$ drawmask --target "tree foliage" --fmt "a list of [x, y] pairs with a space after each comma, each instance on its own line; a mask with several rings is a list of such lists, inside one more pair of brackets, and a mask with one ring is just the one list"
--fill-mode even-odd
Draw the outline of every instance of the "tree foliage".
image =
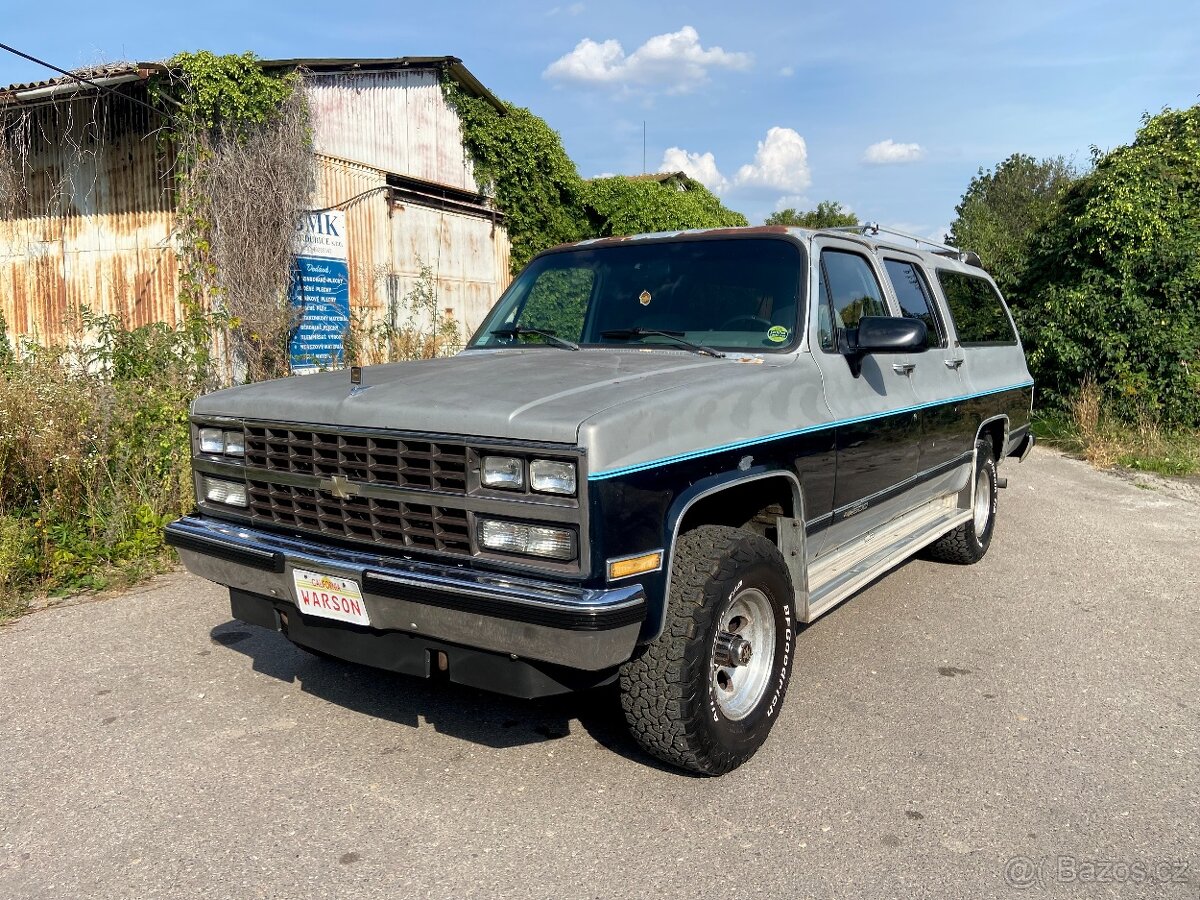
[[445, 96], [461, 117], [464, 150], [474, 162], [476, 179], [493, 196], [497, 208], [506, 215], [511, 248], [511, 267], [515, 274], [537, 253], [551, 246], [591, 237], [664, 230], [748, 224], [743, 216], [722, 206], [717, 198], [690, 178], [681, 191], [677, 184], [619, 177], [584, 181], [562, 145], [560, 137], [546, 122], [528, 110], [506, 102], [503, 114], [484, 99], [467, 94], [452, 78], [442, 77]]
[[597, 236], [603, 236], [703, 228], [746, 226], [748, 222], [743, 215], [725, 208], [719, 199], [698, 182], [688, 179], [682, 183], [614, 176], [586, 181], [584, 196]]
[[820, 201], [814, 210], [799, 212], [793, 208], [787, 208], [776, 212], [767, 217], [764, 224], [770, 226], [779, 226], [798, 227], [815, 229], [853, 226], [859, 224], [857, 215], [842, 207], [841, 203], [836, 201]]
[[1014, 154], [991, 169], [980, 168], [956, 208], [956, 218], [951, 226], [949, 244], [976, 252], [1005, 295], [1009, 295], [1021, 281], [1028, 258], [1028, 249], [1032, 240], [1057, 215], [1063, 194], [1077, 176], [1071, 164], [1061, 156], [1039, 160], [1024, 154]]
[[1114, 413], [1128, 419], [1149, 417], [1169, 425], [1200, 426], [1200, 105], [1145, 117], [1133, 143], [1104, 154], [1094, 151], [1094, 170], [1070, 186], [1051, 220], [1031, 241], [1030, 259], [1017, 290], [1019, 318], [1031, 347], [1030, 359], [1043, 392], [1063, 403], [1089, 378], [1101, 387]]

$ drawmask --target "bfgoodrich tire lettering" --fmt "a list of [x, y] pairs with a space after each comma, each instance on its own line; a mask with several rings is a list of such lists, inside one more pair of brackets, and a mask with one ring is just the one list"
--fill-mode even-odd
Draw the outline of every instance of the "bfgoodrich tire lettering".
[[[781, 709], [791, 674], [794, 649], [794, 593], [783, 557], [771, 541], [749, 532], [725, 526], [702, 526], [679, 537], [671, 572], [670, 602], [662, 635], [622, 668], [620, 676], [621, 701], [632, 734], [645, 750], [666, 762], [701, 774], [722, 775], [747, 761], [765, 741]], [[751, 669], [756, 657], [768, 667], [765, 679], [748, 679], [750, 695], [742, 705], [719, 702], [717, 693]], [[735, 641], [740, 633], [762, 635], [767, 630], [772, 636], [768, 646], [746, 649]], [[745, 619], [755, 609], [771, 614], [770, 628], [751, 629]], [[741, 661], [728, 665], [731, 641], [742, 650]], [[721, 670], [726, 672], [726, 686], [721, 685]]]
[[963, 564], [972, 564], [982, 559], [988, 550], [994, 529], [998, 498], [997, 469], [991, 439], [983, 438], [976, 443], [975, 473], [972, 482], [972, 519], [948, 533], [930, 546], [929, 555], [941, 561]]

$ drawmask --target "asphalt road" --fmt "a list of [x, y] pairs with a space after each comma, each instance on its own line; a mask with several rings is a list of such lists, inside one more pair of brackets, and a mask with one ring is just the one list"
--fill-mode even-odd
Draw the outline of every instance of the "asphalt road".
[[527, 703], [312, 658], [272, 633], [231, 621], [222, 590], [184, 574], [169, 575], [127, 595], [35, 613], [0, 631], [0, 897], [957, 897], [1200, 897], [1200, 490], [1158, 484], [1142, 487], [1040, 449], [1024, 465], [1010, 465], [991, 554], [974, 568], [913, 561], [886, 576], [800, 634], [790, 696], [769, 743], [747, 766], [721, 779], [691, 778], [654, 765], [627, 737], [612, 695], [605, 692]]

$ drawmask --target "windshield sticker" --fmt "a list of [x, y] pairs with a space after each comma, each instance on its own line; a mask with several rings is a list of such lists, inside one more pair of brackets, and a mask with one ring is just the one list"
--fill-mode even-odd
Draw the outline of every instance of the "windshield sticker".
[[783, 343], [787, 341], [789, 337], [789, 330], [786, 326], [777, 325], [771, 327], [766, 334], [769, 341], [776, 343]]
[[642, 306], [648, 306], [652, 300], [652, 296], [649, 291], [643, 290], [640, 294], [638, 299]]

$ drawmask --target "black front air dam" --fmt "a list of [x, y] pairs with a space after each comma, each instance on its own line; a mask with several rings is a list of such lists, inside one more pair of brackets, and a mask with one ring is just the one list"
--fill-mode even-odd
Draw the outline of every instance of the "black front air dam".
[[455, 683], [516, 697], [530, 699], [597, 687], [615, 681], [617, 670], [583, 671], [470, 648], [400, 631], [384, 631], [331, 621], [327, 623], [301, 614], [289, 603], [237, 590], [230, 590], [231, 611], [234, 618], [285, 634], [293, 643], [351, 662], [421, 678], [429, 678], [435, 670], [434, 655], [439, 652], [446, 654], [448, 679]]

